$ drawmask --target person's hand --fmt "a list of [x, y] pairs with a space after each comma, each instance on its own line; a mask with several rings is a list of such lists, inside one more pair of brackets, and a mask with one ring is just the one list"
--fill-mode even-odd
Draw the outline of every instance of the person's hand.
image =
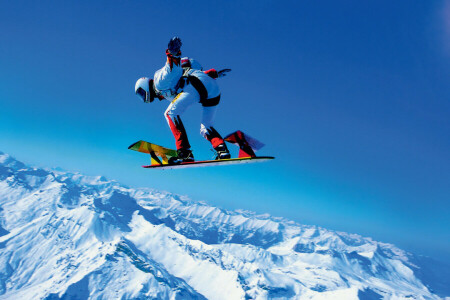
[[168, 49], [171, 55], [172, 54], [174, 56], [178, 55], [180, 51], [182, 44], [181, 39], [178, 37], [174, 37], [169, 41], [168, 45]]
[[228, 74], [227, 73], [231, 71], [231, 69], [223, 69], [217, 72], [219, 79], [220, 77], [224, 77]]

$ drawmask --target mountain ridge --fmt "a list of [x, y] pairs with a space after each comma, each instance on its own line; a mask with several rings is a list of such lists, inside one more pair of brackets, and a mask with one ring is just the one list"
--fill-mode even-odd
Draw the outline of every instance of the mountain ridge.
[[425, 263], [419, 257], [386, 243], [377, 242], [359, 235], [334, 231], [311, 225], [303, 225], [283, 218], [257, 214], [242, 210], [230, 211], [192, 200], [187, 197], [146, 188], [132, 189], [101, 176], [91, 177], [63, 171], [29, 167], [0, 151], [0, 299], [19, 297], [38, 299], [144, 298], [181, 299], [257, 299], [280, 298], [323, 299], [438, 299], [449, 294], [448, 275], [433, 277], [428, 269], [437, 270], [429, 263]]

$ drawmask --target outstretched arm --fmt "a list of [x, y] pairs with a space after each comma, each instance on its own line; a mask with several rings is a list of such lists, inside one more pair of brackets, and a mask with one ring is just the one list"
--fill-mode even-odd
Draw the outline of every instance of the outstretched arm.
[[181, 41], [178, 37], [174, 37], [169, 41], [168, 46], [166, 53], [167, 59], [164, 67], [155, 72], [154, 78], [155, 86], [156, 90], [160, 91], [173, 89], [176, 85], [183, 73], [181, 66], [181, 53], [180, 49], [181, 45]]
[[205, 73], [210, 76], [210, 77], [215, 79], [218, 78], [218, 74], [216, 70], [214, 69], [210, 69], [203, 72]]
[[211, 77], [215, 79], [221, 77], [223, 77], [227, 75], [226, 73], [230, 72], [232, 70], [230, 69], [223, 69], [219, 71], [217, 71], [214, 69], [210, 69], [203, 72], [205, 73]]

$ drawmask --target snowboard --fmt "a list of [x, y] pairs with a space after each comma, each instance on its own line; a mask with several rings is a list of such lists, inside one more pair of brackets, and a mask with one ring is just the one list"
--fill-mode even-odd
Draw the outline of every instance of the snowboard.
[[172, 157], [177, 157], [177, 151], [169, 148], [164, 147], [141, 140], [129, 146], [128, 149], [144, 153], [149, 154], [151, 159], [151, 164], [142, 166], [144, 168], [173, 169], [199, 167], [227, 165], [263, 162], [274, 159], [272, 156], [256, 156], [255, 151], [258, 150], [265, 145], [240, 131], [237, 131], [223, 138], [225, 141], [239, 146], [239, 154], [237, 158], [214, 160], [204, 160], [174, 164], [169, 163], [169, 159]]

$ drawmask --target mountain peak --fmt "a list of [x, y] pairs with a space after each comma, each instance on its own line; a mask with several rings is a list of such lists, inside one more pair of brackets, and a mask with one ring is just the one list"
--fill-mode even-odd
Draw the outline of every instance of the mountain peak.
[[18, 169], [25, 168], [25, 164], [22, 164], [24, 163], [18, 161], [14, 158], [9, 155], [4, 153], [0, 151], [0, 165], [11, 168], [16, 170]]

